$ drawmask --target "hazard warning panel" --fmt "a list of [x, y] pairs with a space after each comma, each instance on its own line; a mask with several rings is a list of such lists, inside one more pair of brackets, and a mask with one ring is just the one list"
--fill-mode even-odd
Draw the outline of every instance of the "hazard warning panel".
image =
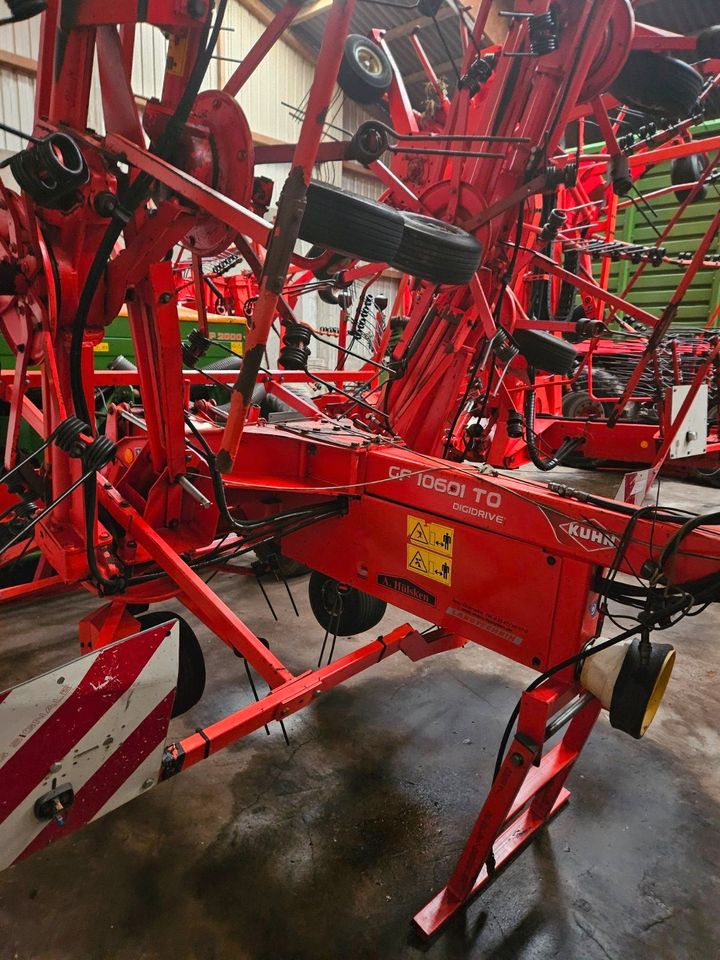
[[98, 818], [147, 790], [157, 782], [175, 694], [178, 666], [178, 621], [170, 621], [98, 650], [8, 690], [0, 692], [0, 870]]
[[407, 535], [410, 542], [422, 548], [441, 553], [446, 556], [452, 556], [453, 550], [454, 528], [444, 525], [429, 522], [408, 514], [407, 521]]
[[412, 515], [407, 515], [407, 569], [415, 573], [447, 585], [451, 584], [453, 546], [454, 542], [454, 527], [433, 523]]

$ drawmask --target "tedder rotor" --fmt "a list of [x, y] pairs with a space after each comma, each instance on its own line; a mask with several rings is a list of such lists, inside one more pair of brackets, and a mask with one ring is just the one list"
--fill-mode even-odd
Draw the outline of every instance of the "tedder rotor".
[[[320, 142], [354, 7], [353, 0], [334, 0], [296, 145], [255, 146], [236, 96], [302, 6], [294, 0], [283, 5], [221, 91], [199, 91], [222, 24], [225, 1], [49, 0], [44, 6], [34, 129], [26, 147], [9, 161], [20, 192], [2, 186], [0, 328], [16, 359], [0, 382], [10, 415], [4, 453], [0, 562], [7, 565], [32, 548], [42, 557], [35, 580], [0, 591], [0, 602], [81, 587], [98, 597], [98, 608], [78, 624], [82, 657], [0, 695], [0, 858], [6, 867], [258, 729], [310, 705], [318, 695], [400, 651], [414, 661], [473, 642], [537, 671], [507, 726], [489, 793], [448, 884], [414, 919], [428, 936], [464, 905], [568, 800], [565, 782], [603, 707], [614, 726], [638, 738], [646, 732], [667, 686], [676, 652], [653, 633], [720, 598], [720, 513], [697, 517], [656, 506], [637, 508], [558, 485], [508, 478], [487, 465], [450, 460], [455, 412], [497, 364], [510, 365], [522, 348], [511, 318], [523, 318], [526, 361], [553, 347], [565, 357], [576, 349], [532, 325], [515, 287], [539, 262], [562, 278], [562, 269], [527, 240], [527, 201], [576, 182], [576, 162], [559, 145], [569, 123], [591, 103], [602, 121], [602, 99], [639, 39], [630, 5], [592, 0], [517, 0], [506, 41], [489, 66], [480, 47], [490, 2], [482, 0], [464, 56], [464, 83], [446, 107], [448, 130], [417, 140], [430, 170], [417, 192], [380, 159], [390, 143], [382, 124], [363, 125], [349, 144]], [[388, 602], [433, 624], [425, 631], [402, 625], [319, 667], [294, 674], [200, 576], [253, 551], [311, 567], [310, 602], [328, 636], [378, 628]], [[397, 302], [408, 306], [405, 330], [386, 364], [384, 327], [363, 370], [325, 373], [332, 390], [314, 403], [285, 388], [313, 374], [305, 369], [312, 330], [293, 313], [293, 285], [335, 273], [339, 261], [349, 276], [369, 279], [389, 263], [405, 275]], [[257, 282], [240, 371], [215, 370], [211, 377], [232, 387], [228, 407], [191, 395], [207, 377], [199, 363], [209, 340], [204, 325], [203, 261], [231, 248], [242, 257]], [[170, 600], [186, 607], [269, 684], [268, 695], [179, 739], [169, 723], [203, 696], [203, 657], [190, 626], [175, 613], [145, 613], [145, 605]], [[131, 84], [136, 27], [142, 19], [169, 38], [162, 95], [140, 114]], [[391, 193], [382, 204], [310, 181], [316, 163], [350, 156], [376, 169]], [[92, 349], [122, 308], [129, 314], [136, 369], [95, 372]], [[181, 245], [195, 279], [200, 330], [181, 342], [173, 253]], [[256, 163], [290, 162], [273, 225], [266, 218], [268, 185], [255, 175]], [[93, 61], [97, 61], [105, 132], [88, 129]], [[264, 353], [273, 323], [283, 326], [282, 370], [267, 371]], [[629, 628], [613, 636], [606, 617], [609, 602], [634, 610]], [[131, 386], [127, 399], [109, 404], [100, 426], [95, 400], [105, 387]], [[258, 410], [258, 380], [294, 409]], [[23, 423], [40, 438], [34, 452], [23, 451], [19, 438]], [[578, 284], [612, 305], [613, 296], [589, 279]], [[298, 255], [299, 238], [326, 249], [311, 258]]]

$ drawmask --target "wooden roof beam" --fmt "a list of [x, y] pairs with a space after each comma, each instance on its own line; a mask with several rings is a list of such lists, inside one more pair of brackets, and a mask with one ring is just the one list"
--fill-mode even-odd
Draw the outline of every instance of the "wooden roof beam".
[[[392, 28], [386, 31], [384, 39], [391, 42], [394, 40], [410, 35], [417, 30], [425, 29], [433, 24], [432, 18], [422, 16]], [[453, 8], [447, 6], [438, 12], [436, 19], [438, 23], [453, 17], [457, 18], [457, 11]]]
[[[314, 65], [317, 60], [317, 52], [313, 50], [306, 44], [295, 36], [287, 29], [283, 34], [280, 42], [284, 43], [292, 49], [307, 62]], [[261, 0], [236, 0], [240, 5], [266, 26], [272, 21], [275, 15]]]
[[294, 19], [292, 26], [295, 27], [325, 12], [331, 7], [333, 0], [314, 0], [314, 2], [310, 3], [299, 12]]

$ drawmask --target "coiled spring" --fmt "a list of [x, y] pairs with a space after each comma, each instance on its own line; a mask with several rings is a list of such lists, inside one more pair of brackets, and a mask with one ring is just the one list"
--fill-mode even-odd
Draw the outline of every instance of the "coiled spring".
[[293, 324], [286, 327], [283, 343], [278, 359], [278, 365], [287, 370], [304, 370], [311, 352], [308, 346], [312, 335], [311, 331], [307, 326], [300, 324]]
[[90, 434], [90, 428], [87, 423], [74, 416], [71, 416], [58, 426], [55, 432], [54, 439], [55, 444], [62, 450], [70, 456], [77, 457], [81, 455], [85, 445], [79, 440], [82, 434]]
[[558, 166], [551, 164], [546, 167], [544, 171], [546, 179], [545, 190], [553, 190], [560, 186], [571, 188], [577, 185], [578, 167], [576, 163], [569, 163], [562, 166]]
[[88, 169], [83, 156], [74, 140], [64, 133], [55, 132], [35, 142], [33, 146], [14, 155], [8, 163], [17, 182], [37, 203], [49, 208], [63, 208], [73, 204], [76, 190], [88, 180]]
[[367, 326], [371, 319], [374, 302], [374, 298], [372, 294], [367, 294], [359, 305], [354, 321], [352, 333], [353, 338], [361, 340], [366, 333]]
[[116, 444], [105, 435], [99, 435], [91, 443], [86, 446], [82, 454], [82, 461], [85, 472], [94, 472], [100, 470], [114, 459], [116, 451]]
[[81, 458], [85, 473], [98, 471], [108, 464], [114, 458], [116, 450], [116, 444], [106, 436], [102, 435], [95, 437], [91, 442], [86, 443], [81, 440], [81, 435], [90, 435], [90, 428], [87, 423], [72, 415], [57, 427], [53, 438], [55, 445], [72, 457]]
[[187, 339], [182, 343], [182, 354], [184, 367], [191, 369], [195, 367], [198, 360], [202, 358], [207, 352], [212, 342], [198, 329], [192, 329], [188, 335]]
[[557, 50], [559, 45], [559, 40], [557, 20], [554, 9], [551, 7], [547, 13], [531, 17], [528, 22], [531, 55], [538, 57], [549, 54]]

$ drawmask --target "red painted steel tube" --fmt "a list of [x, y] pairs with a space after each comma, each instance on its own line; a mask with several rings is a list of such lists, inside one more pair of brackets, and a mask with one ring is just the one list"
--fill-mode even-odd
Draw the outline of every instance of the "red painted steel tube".
[[199, 181], [195, 178], [154, 155], [121, 136], [109, 134], [105, 142], [108, 150], [126, 158], [131, 165], [149, 174], [154, 178], [196, 205], [206, 213], [231, 227], [240, 233], [263, 245], [267, 245], [271, 230], [271, 225], [257, 215]]
[[255, 635], [180, 557], [176, 549], [160, 536], [126, 500], [107, 481], [99, 480], [98, 485], [98, 496], [101, 503], [124, 529], [132, 532], [132, 536], [162, 568], [183, 592], [184, 601], [201, 620], [224, 642], [240, 652], [272, 687], [276, 687], [292, 679], [292, 674], [262, 643]]
[[294, 245], [297, 240], [305, 204], [305, 196], [311, 177], [327, 114], [339, 68], [354, 6], [355, 0], [334, 0], [325, 28], [322, 44], [291, 170], [279, 200], [277, 217], [268, 249], [258, 297], [253, 314], [253, 323], [246, 340], [243, 365], [232, 392], [230, 410], [217, 460], [218, 469], [225, 474], [231, 470], [237, 455], [252, 394], [256, 382], [268, 336], [276, 313], [279, 298], [286, 280]]
[[242, 62], [236, 69], [223, 88], [225, 92], [235, 98], [247, 81], [280, 37], [289, 26], [303, 5], [304, 0], [288, 0], [278, 11], [256, 42], [244, 56]]
[[281, 719], [307, 706], [321, 694], [402, 649], [404, 643], [414, 636], [419, 636], [414, 628], [404, 624], [383, 637], [376, 639], [323, 668], [305, 673], [279, 686], [262, 699], [204, 728], [201, 733], [194, 733], [168, 747], [169, 754], [180, 759], [181, 768], [185, 769], [272, 721]]

